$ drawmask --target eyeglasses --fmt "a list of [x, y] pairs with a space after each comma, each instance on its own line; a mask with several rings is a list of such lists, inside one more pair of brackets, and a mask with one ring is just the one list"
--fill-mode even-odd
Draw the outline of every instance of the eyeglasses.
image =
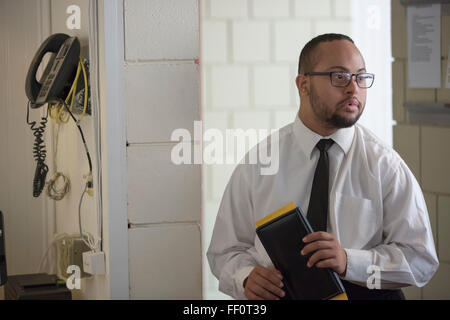
[[356, 74], [341, 72], [308, 72], [304, 75], [309, 75], [330, 76], [331, 84], [336, 87], [347, 87], [350, 83], [354, 75], [356, 78], [356, 82], [358, 87], [366, 89], [372, 86], [374, 81], [375, 75], [371, 73], [362, 73]]

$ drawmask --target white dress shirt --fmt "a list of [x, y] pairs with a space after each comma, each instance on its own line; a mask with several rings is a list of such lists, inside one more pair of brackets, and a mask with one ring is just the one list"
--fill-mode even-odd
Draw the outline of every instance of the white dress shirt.
[[[329, 137], [323, 137], [307, 128], [297, 115], [295, 121], [279, 130], [279, 171], [273, 175], [260, 175], [260, 164], [239, 164], [233, 173], [223, 195], [207, 256], [212, 272], [219, 280], [219, 290], [237, 299], [245, 299], [243, 282], [255, 266], [274, 267], [255, 232], [255, 222], [290, 202], [294, 202], [306, 216], [308, 208], [313, 178], [320, 153], [315, 146], [321, 138], [332, 138], [335, 142], [328, 151], [329, 159], [329, 207], [327, 231], [336, 236], [347, 255], [347, 271], [344, 279], [365, 286], [374, 269], [368, 268], [373, 265], [379, 268], [381, 279], [381, 289], [391, 289], [410, 285], [425, 286], [439, 266], [426, 205], [420, 186], [406, 164], [394, 150], [380, 141], [374, 134], [359, 124], [337, 131]], [[270, 138], [261, 143], [270, 143]]]

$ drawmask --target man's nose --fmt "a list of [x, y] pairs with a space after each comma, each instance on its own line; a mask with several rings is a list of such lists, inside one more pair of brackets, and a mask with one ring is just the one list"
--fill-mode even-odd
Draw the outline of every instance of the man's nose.
[[356, 75], [352, 75], [352, 77], [349, 84], [345, 88], [346, 93], [353, 93], [359, 90], [357, 83]]

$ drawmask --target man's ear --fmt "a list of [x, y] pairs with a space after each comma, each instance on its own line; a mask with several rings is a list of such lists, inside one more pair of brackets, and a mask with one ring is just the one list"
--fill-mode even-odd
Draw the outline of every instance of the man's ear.
[[304, 94], [309, 94], [308, 83], [307, 77], [306, 76], [302, 74], [298, 74], [297, 78], [296, 79], [296, 83], [299, 93], [303, 95]]

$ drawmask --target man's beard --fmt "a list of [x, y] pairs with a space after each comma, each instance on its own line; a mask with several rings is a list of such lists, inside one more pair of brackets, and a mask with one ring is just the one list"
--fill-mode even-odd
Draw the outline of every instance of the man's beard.
[[311, 94], [309, 98], [311, 107], [314, 113], [320, 120], [325, 122], [330, 128], [336, 128], [338, 129], [343, 128], [347, 128], [353, 126], [359, 119], [362, 114], [362, 110], [364, 110], [364, 106], [360, 102], [361, 112], [354, 118], [350, 118], [341, 116], [337, 113], [339, 109], [337, 109], [332, 115], [326, 114], [329, 109], [325, 103], [321, 102], [314, 88], [311, 86]]

